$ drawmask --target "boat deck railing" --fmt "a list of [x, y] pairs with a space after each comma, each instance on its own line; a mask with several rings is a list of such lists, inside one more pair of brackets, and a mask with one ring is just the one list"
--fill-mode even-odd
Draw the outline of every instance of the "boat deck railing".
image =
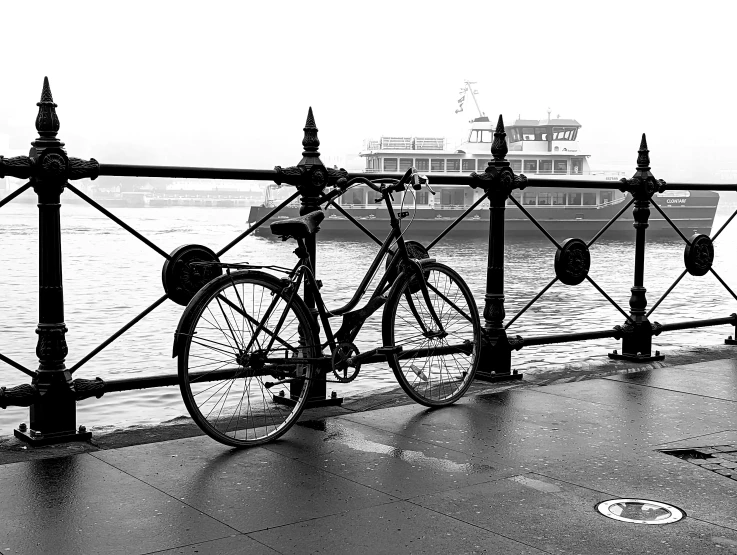
[[[57, 135], [59, 123], [48, 80], [44, 82], [36, 125], [38, 136], [29, 155], [0, 159], [0, 177], [10, 176], [28, 181], [0, 201], [0, 208], [31, 188], [37, 194], [39, 214], [39, 308], [37, 354], [40, 366], [33, 370], [0, 352], [0, 361], [30, 378], [30, 383], [0, 388], [0, 407], [17, 406], [30, 407], [30, 429], [15, 429], [16, 436], [34, 445], [89, 438], [89, 431], [76, 428], [76, 401], [113, 392], [177, 385], [177, 374], [121, 379], [81, 378], [74, 376], [103, 350], [165, 302], [185, 307], [206, 281], [195, 262], [217, 262], [235, 246], [298, 199], [303, 215], [326, 206], [325, 192], [350, 177], [399, 178], [400, 174], [349, 174], [344, 170], [325, 167], [321, 160], [316, 125], [310, 108], [304, 130], [302, 161], [295, 166], [278, 167], [273, 170], [109, 164], [69, 157]], [[644, 362], [664, 358], [653, 346], [653, 338], [670, 331], [725, 325], [737, 327], [737, 314], [722, 314], [709, 319], [661, 323], [651, 320], [656, 310], [686, 274], [698, 277], [711, 274], [724, 286], [726, 294], [737, 300], [737, 296], [714, 268], [714, 242], [737, 215], [736, 210], [716, 232], [686, 236], [661, 208], [656, 192], [691, 190], [737, 191], [737, 184], [699, 184], [667, 183], [652, 174], [645, 134], [641, 139], [634, 176], [618, 181], [616, 187], [629, 193], [620, 210], [588, 241], [577, 238], [559, 242], [534, 215], [517, 201], [511, 193], [528, 187], [601, 189], [601, 181], [580, 179], [562, 180], [540, 179], [514, 173], [507, 158], [504, 123], [500, 116], [491, 147], [492, 163], [481, 173], [446, 175], [443, 182], [469, 187], [483, 194], [457, 218], [448, 220], [446, 228], [424, 246], [430, 251], [478, 206], [488, 200], [489, 220], [487, 266], [478, 270], [486, 275], [483, 303], [483, 337], [479, 352], [481, 363], [478, 378], [492, 381], [522, 378], [512, 367], [512, 356], [518, 350], [532, 346], [608, 338], [621, 341], [621, 348], [608, 355], [613, 358]], [[87, 354], [72, 353], [77, 360], [68, 368], [62, 279], [61, 214], [62, 192], [71, 193], [92, 206], [163, 258], [162, 278], [163, 294], [156, 299], [149, 299], [140, 313]], [[223, 246], [186, 245], [168, 253], [72, 184], [73, 180], [96, 179], [100, 175], [255, 181], [269, 181], [294, 187], [293, 193]], [[558, 281], [570, 288], [588, 282], [618, 311], [624, 321], [606, 328], [573, 333], [525, 336], [507, 334], [507, 330]], [[505, 212], [508, 201], [517, 208], [555, 248], [554, 277], [510, 319], [505, 312]], [[622, 307], [590, 276], [590, 249], [617, 220], [624, 219], [630, 208], [635, 235], [633, 250], [635, 265], [628, 310]], [[683, 272], [653, 306], [648, 306], [644, 276], [648, 221], [652, 210], [669, 223], [684, 244]], [[342, 207], [331, 200], [329, 204], [373, 242], [382, 242]], [[313, 401], [326, 400], [325, 382], [316, 380], [312, 387]], [[307, 247], [313, 260], [318, 260], [318, 235], [308, 237]], [[314, 298], [305, 301], [314, 310]], [[161, 332], [173, 335], [175, 330], [169, 328]]]

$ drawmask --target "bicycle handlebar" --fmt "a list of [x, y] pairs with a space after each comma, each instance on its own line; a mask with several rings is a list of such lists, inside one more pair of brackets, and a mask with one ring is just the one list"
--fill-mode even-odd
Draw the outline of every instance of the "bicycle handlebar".
[[[383, 179], [372, 181], [363, 177], [356, 177], [346, 181], [338, 186], [341, 194], [346, 191], [349, 187], [358, 183], [364, 184], [377, 193], [385, 194], [390, 194], [394, 192], [402, 192], [406, 190], [407, 184], [411, 184], [412, 188], [419, 191], [424, 184], [433, 195], [437, 194], [430, 188], [428, 177], [419, 173], [411, 166], [399, 180], [391, 179]], [[384, 183], [390, 184], [384, 187]]]

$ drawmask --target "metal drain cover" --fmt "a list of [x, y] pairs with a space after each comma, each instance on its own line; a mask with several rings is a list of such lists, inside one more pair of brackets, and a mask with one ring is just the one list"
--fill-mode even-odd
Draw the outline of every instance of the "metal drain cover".
[[602, 502], [597, 505], [598, 512], [607, 517], [612, 519], [631, 523], [655, 525], [672, 523], [680, 520], [686, 515], [683, 511], [673, 506], [661, 502], [637, 499], [617, 499]]

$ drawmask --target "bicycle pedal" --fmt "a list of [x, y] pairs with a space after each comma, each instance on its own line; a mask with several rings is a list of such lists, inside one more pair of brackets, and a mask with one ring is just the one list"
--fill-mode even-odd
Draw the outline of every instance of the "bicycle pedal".
[[376, 353], [387, 356], [401, 353], [404, 349], [400, 346], [383, 346], [385, 347], [380, 347], [376, 349]]

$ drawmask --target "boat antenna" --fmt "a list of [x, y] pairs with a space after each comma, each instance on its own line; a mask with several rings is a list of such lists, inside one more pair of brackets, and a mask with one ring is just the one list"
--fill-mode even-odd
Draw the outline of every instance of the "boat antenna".
[[471, 94], [471, 95], [480, 117], [486, 116], [481, 110], [478, 103], [475, 95], [478, 94], [478, 91], [474, 91], [473, 86], [476, 82], [465, 81], [466, 88]]
[[459, 100], [460, 108], [455, 113], [462, 111], [462, 105], [465, 98], [466, 92], [470, 92], [471, 96], [478, 111], [480, 117], [486, 116], [481, 110], [475, 95], [479, 93], [473, 89], [473, 85], [477, 83], [464, 80], [464, 86], [461, 92], [462, 96]]

